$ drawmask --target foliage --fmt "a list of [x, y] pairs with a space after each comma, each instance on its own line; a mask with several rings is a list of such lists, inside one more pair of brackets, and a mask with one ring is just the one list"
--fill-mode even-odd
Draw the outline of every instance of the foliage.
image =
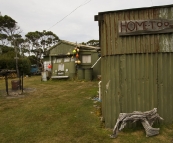
[[45, 51], [46, 52], [48, 48], [54, 45], [59, 41], [59, 37], [57, 35], [50, 31], [47, 31], [43, 30], [43, 32], [36, 31], [34, 32], [28, 32], [25, 36], [27, 39], [27, 41], [29, 45], [32, 48], [30, 48], [32, 51], [36, 56], [37, 58], [38, 54], [40, 56], [44, 55]]
[[30, 75], [30, 68], [31, 70], [30, 66], [31, 68], [31, 63], [29, 59], [26, 57], [21, 57], [23, 58], [19, 59], [19, 69], [20, 73], [24, 72], [23, 73], [28, 75], [29, 73]]
[[[29, 52], [35, 53], [34, 54], [36, 58], [37, 64], [37, 65], [41, 64], [42, 66], [42, 70], [43, 68], [43, 64], [41, 59], [46, 53], [49, 47], [53, 46], [54, 45], [59, 41], [59, 37], [57, 35], [50, 31], [47, 31], [43, 30], [43, 32], [36, 31], [34, 32], [29, 32], [24, 36], [27, 38], [26, 41], [28, 44], [29, 48]], [[30, 54], [29, 55], [30, 57]]]
[[90, 46], [94, 46], [99, 47], [99, 40], [89, 40], [89, 41], [85, 43], [86, 42], [82, 42], [81, 44]]
[[[19, 51], [21, 55], [24, 56], [24, 53], [28, 53], [30, 57], [30, 53], [34, 53], [35, 56], [39, 59], [45, 54], [48, 48], [54, 45], [58, 42], [59, 38], [57, 35], [50, 31], [47, 31], [43, 30], [43, 32], [36, 31], [34, 32], [28, 32], [25, 36], [25, 38], [22, 38], [21, 34], [20, 36], [21, 30], [19, 26], [18, 26], [16, 21], [9, 16], [5, 15], [6, 16], [1, 16], [0, 14], [0, 45], [10, 45], [14, 47], [16, 51], [16, 53], [19, 53]], [[18, 48], [18, 49], [15, 48], [19, 47]]]
[[36, 59], [35, 55], [30, 55], [32, 56], [28, 56], [28, 58], [30, 61], [31, 65], [38, 63], [37, 62], [37, 57]]
[[[11, 45], [14, 45], [15, 43], [15, 39], [18, 38], [19, 33], [21, 33], [20, 27], [18, 26], [16, 21], [9, 16], [5, 15], [6, 16], [0, 16], [0, 35], [1, 45], [9, 44], [10, 41]], [[6, 42], [7, 41], [9, 42]]]
[[[19, 35], [21, 32], [20, 27], [18, 26], [16, 21], [9, 16], [5, 15], [6, 16], [1, 16], [0, 14], [0, 31], [1, 45], [6, 45], [4, 44], [5, 42], [3, 41], [8, 41], [7, 44], [8, 42], [8, 46], [10, 42], [11, 46], [13, 46], [15, 50], [15, 53], [16, 57], [19, 52], [17, 46], [18, 46], [18, 42], [17, 44], [18, 40], [17, 39], [21, 38], [21, 35]], [[18, 78], [19, 76], [18, 61], [19, 60], [14, 61], [16, 62], [16, 66], [15, 66], [16, 68]]]
[[13, 47], [10, 47], [3, 45], [4, 46], [0, 45], [0, 50], [1, 48], [2, 52], [1, 54], [4, 54], [9, 52], [10, 51], [16, 52], [15, 51]]
[[8, 43], [8, 36], [7, 35], [2, 33], [2, 35], [0, 32], [0, 37], [1, 45], [7, 45]]
[[84, 42], [80, 43], [83, 45], [86, 45], [86, 43]]
[[1, 30], [6, 31], [6, 33], [8, 33], [12, 31], [13, 31], [13, 27], [16, 25], [16, 21], [10, 17], [6, 15], [5, 16], [1, 16], [0, 14], [0, 26]]
[[[15, 49], [10, 47], [4, 46], [0, 46], [2, 50], [2, 53], [0, 57], [0, 69], [8, 69], [12, 70], [13, 68], [15, 71], [16, 67], [15, 60], [14, 58], [16, 55], [16, 54], [14, 50]], [[30, 64], [31, 66], [30, 60], [26, 57], [22, 57], [18, 54], [19, 59], [18, 61], [19, 67], [19, 71], [23, 70], [24, 73], [27, 74], [30, 72]]]
[[0, 69], [15, 69], [15, 62], [14, 58], [15, 56], [15, 52], [13, 51], [9, 51], [3, 54], [1, 54], [0, 59]]
[[97, 46], [98, 48], [99, 44], [99, 40], [91, 40], [87, 42], [87, 45], [92, 46]]
[[[19, 70], [18, 61], [20, 65], [20, 60], [14, 60], [14, 57], [23, 57], [25, 60], [25, 53], [29, 53], [29, 59], [27, 60], [30, 60], [32, 64], [36, 64], [39, 66], [43, 66], [42, 60], [41, 59], [46, 53], [48, 48], [54, 45], [58, 42], [59, 38], [57, 35], [50, 31], [47, 31], [43, 30], [43, 32], [36, 31], [34, 32], [29, 32], [25, 35], [25, 39], [20, 35], [21, 31], [19, 26], [18, 26], [16, 21], [9, 16], [5, 15], [6, 16], [0, 16], [0, 55], [2, 52], [3, 56], [2, 55], [0, 59], [0, 68], [16, 69], [17, 71], [17, 75], [19, 75]], [[30, 53], [34, 54], [35, 55], [30, 57]], [[14, 65], [14, 61], [16, 61], [16, 65]], [[7, 46], [11, 46], [11, 48], [9, 47]], [[24, 71], [27, 72], [28, 70]], [[27, 62], [29, 66], [29, 63]]]

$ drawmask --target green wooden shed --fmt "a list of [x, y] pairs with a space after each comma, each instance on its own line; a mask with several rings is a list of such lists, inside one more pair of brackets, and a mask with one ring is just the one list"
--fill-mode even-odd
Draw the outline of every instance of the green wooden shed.
[[60, 40], [58, 44], [52, 47], [48, 50], [47, 61], [47, 62], [51, 61], [50, 62], [52, 66], [51, 73], [52, 74], [51, 78], [54, 79], [66, 78], [71, 79], [90, 80], [97, 79], [98, 75], [102, 74], [101, 73], [100, 53], [100, 47], [97, 47], [79, 44], [63, 40]]

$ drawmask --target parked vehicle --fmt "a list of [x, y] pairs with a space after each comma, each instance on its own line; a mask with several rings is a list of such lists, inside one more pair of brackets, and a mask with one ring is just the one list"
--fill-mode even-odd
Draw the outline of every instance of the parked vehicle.
[[39, 68], [36, 64], [32, 65], [31, 64], [31, 68], [30, 73], [33, 75], [40, 75], [41, 73], [40, 69]]

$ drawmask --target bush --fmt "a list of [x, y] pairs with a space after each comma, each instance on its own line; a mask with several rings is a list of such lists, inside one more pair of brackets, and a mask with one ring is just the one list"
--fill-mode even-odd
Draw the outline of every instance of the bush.
[[19, 59], [18, 64], [19, 69], [20, 73], [23, 72], [25, 74], [29, 75], [30, 73], [31, 64], [29, 59], [26, 57]]
[[[13, 58], [16, 57], [16, 52], [15, 54], [14, 48], [8, 47], [2, 47], [1, 45], [2, 53], [0, 57], [0, 69], [3, 69], [16, 70], [16, 60]], [[20, 73], [23, 72], [25, 74], [29, 74], [30, 72], [31, 63], [28, 57], [22, 57], [19, 55], [17, 56], [19, 57], [18, 64], [19, 71]]]

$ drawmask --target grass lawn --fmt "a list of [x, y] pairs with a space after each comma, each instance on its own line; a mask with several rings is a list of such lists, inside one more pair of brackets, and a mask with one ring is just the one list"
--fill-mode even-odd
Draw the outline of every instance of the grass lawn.
[[[27, 88], [36, 89], [31, 92], [24, 92], [24, 97], [18, 98], [7, 98], [0, 91], [0, 143], [129, 143], [139, 143], [143, 142], [150, 143], [157, 143], [161, 142], [168, 143], [173, 143], [173, 125], [166, 126], [161, 126], [160, 132], [161, 133], [157, 136], [146, 138], [145, 136], [145, 132], [143, 128], [133, 129], [125, 129], [121, 131], [116, 139], [110, 139], [108, 135], [112, 134], [112, 129], [108, 129], [104, 128], [104, 124], [100, 120], [99, 116], [100, 114], [99, 110], [95, 106], [99, 107], [101, 103], [95, 103], [90, 99], [97, 95], [98, 85], [98, 81], [89, 82], [75, 81], [53, 80], [42, 82], [40, 76], [32, 76], [34, 77], [24, 78], [24, 89]], [[5, 82], [1, 78], [0, 83], [0, 90], [5, 90]], [[11, 88], [11, 83], [9, 78], [9, 88]]]

